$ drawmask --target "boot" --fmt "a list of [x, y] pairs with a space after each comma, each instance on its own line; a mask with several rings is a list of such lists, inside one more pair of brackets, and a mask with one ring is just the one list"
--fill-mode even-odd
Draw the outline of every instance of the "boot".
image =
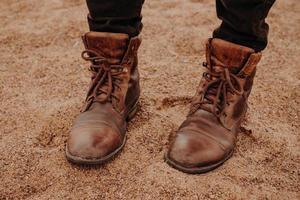
[[261, 53], [256, 53], [253, 49], [235, 44], [219, 39], [209, 39], [206, 45], [206, 62], [202, 64], [206, 68], [196, 93], [192, 100], [190, 111], [186, 119], [181, 125], [172, 141], [166, 154], [165, 159], [167, 163], [177, 169], [187, 173], [203, 173], [211, 170], [219, 166], [232, 156], [240, 126], [247, 109], [247, 101], [252, 87], [257, 65], [261, 57]]
[[137, 51], [141, 42], [138, 37], [131, 38], [126, 34], [118, 33], [88, 32], [82, 37], [86, 50], [82, 52], [83, 59], [91, 62], [90, 70], [92, 74], [91, 80], [84, 106], [81, 112], [74, 123], [67, 141], [66, 150], [66, 158], [73, 163], [84, 164], [101, 164], [109, 160], [121, 150], [125, 143], [126, 137], [125, 137], [127, 122], [133, 117], [137, 110], [137, 103], [140, 95], [139, 76], [137, 65]]

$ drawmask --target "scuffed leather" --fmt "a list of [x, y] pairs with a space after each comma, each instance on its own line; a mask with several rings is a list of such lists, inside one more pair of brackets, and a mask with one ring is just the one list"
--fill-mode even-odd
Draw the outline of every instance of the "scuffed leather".
[[[129, 38], [127, 34], [115, 33], [87, 32], [82, 38], [86, 49], [95, 51], [99, 55], [107, 59], [110, 65], [116, 64], [122, 66], [124, 72], [118, 77], [122, 80], [117, 83], [121, 87], [113, 89], [113, 94], [118, 97], [119, 101], [113, 98], [109, 101], [101, 103], [94, 101], [87, 108], [85, 104], [83, 111], [76, 119], [71, 130], [67, 143], [67, 149], [71, 155], [86, 159], [98, 159], [108, 155], [121, 146], [125, 139], [126, 127], [127, 124], [126, 119], [131, 110], [137, 102], [140, 94], [139, 79], [139, 75], [137, 65], [137, 51], [141, 42], [140, 37]], [[87, 93], [87, 99], [91, 94]], [[102, 89], [107, 88], [104, 85]], [[96, 77], [92, 76], [92, 80]], [[101, 99], [101, 95], [97, 98]]]
[[[184, 122], [180, 126], [175, 136], [171, 141], [167, 154], [169, 159], [181, 166], [188, 168], [191, 167], [199, 167], [211, 165], [218, 163], [225, 159], [233, 151], [236, 141], [238, 131], [247, 109], [247, 102], [252, 86], [257, 64], [261, 57], [261, 53], [256, 53], [253, 49], [235, 44], [219, 39], [209, 39], [206, 45], [206, 62], [207, 70], [213, 73], [218, 73], [224, 71], [226, 67], [237, 79], [238, 83], [235, 83], [235, 87], [241, 86], [241, 95], [231, 92], [226, 93], [226, 104], [222, 110], [220, 116], [213, 112], [212, 105], [208, 103], [199, 105], [199, 101], [203, 98], [205, 88], [208, 84], [207, 80], [203, 77], [200, 82], [199, 86], [192, 101], [191, 111]], [[221, 96], [220, 102], [224, 96]]]

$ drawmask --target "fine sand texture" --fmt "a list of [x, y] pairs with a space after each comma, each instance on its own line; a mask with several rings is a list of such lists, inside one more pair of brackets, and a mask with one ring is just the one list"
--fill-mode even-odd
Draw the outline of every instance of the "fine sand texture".
[[250, 98], [248, 114], [242, 130], [238, 137], [237, 147], [232, 158], [219, 168], [209, 173], [198, 175], [189, 175], [178, 171], [168, 166], [162, 159], [168, 143], [169, 134], [174, 133], [187, 114], [190, 100], [194, 93], [203, 71], [201, 64], [204, 60], [204, 43], [220, 22], [216, 17], [214, 0], [146, 0], [143, 10], [144, 29], [142, 33], [143, 41], [139, 52], [142, 93], [140, 101], [141, 109], [128, 127], [128, 139], [124, 149], [113, 161], [101, 167], [93, 168], [75, 166], [68, 163], [64, 155], [65, 143], [72, 123], [83, 104], [90, 79], [87, 63], [80, 58], [80, 54], [83, 49], [80, 36], [88, 30], [86, 19], [87, 9], [84, 0], [0, 0], [0, 199], [60, 200], [65, 199], [188, 199], [254, 199], [263, 200], [270, 199], [299, 200], [300, 182], [300, 66], [300, 5], [298, 0], [278, 0], [272, 9], [267, 20], [270, 25], [269, 44], [258, 67], [254, 87]]

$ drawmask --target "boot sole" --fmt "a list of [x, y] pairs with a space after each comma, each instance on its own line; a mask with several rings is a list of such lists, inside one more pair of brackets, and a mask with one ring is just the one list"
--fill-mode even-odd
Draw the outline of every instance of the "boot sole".
[[[126, 141], [126, 134], [120, 147], [117, 148], [117, 149], [106, 156], [103, 157], [99, 159], [90, 159], [84, 158], [77, 156], [75, 156], [70, 153], [69, 152], [67, 145], [66, 146], [65, 151], [65, 155], [68, 161], [74, 164], [85, 165], [101, 165], [106, 163], [111, 160], [122, 150], [125, 145]], [[138, 103], [137, 101], [129, 113], [126, 119], [127, 123], [128, 122], [133, 119], [136, 114], [138, 110]]]
[[204, 166], [200, 167], [185, 167], [181, 165], [178, 164], [168, 157], [167, 152], [164, 157], [165, 162], [171, 166], [172, 167], [180, 171], [190, 174], [200, 174], [208, 172], [213, 170], [220, 166], [231, 157], [232, 157], [234, 151], [232, 150], [226, 157], [218, 162], [211, 165]]

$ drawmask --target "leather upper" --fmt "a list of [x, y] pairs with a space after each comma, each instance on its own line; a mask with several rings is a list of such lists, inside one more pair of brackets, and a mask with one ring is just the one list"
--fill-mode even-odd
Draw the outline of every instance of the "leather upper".
[[91, 81], [84, 106], [82, 111], [76, 119], [70, 133], [67, 143], [67, 149], [71, 155], [87, 159], [98, 159], [108, 155], [121, 146], [125, 139], [126, 125], [127, 125], [126, 118], [137, 102], [140, 94], [139, 81], [139, 75], [137, 67], [137, 51], [141, 42], [138, 37], [130, 38], [127, 34], [115, 33], [89, 32], [82, 37], [86, 49], [82, 55], [84, 59], [91, 62], [90, 70], [92, 74]]
[[235, 44], [219, 39], [209, 39], [206, 45], [206, 63], [204, 63], [205, 71], [199, 85], [195, 95], [193, 98], [191, 108], [189, 114], [186, 119], [179, 128], [176, 135], [171, 142], [168, 152], [168, 157], [175, 162], [185, 167], [206, 166], [220, 162], [230, 155], [234, 148], [238, 131], [247, 108], [247, 100], [251, 90], [256, 69], [256, 66], [261, 57], [261, 53], [255, 53], [253, 49]]

